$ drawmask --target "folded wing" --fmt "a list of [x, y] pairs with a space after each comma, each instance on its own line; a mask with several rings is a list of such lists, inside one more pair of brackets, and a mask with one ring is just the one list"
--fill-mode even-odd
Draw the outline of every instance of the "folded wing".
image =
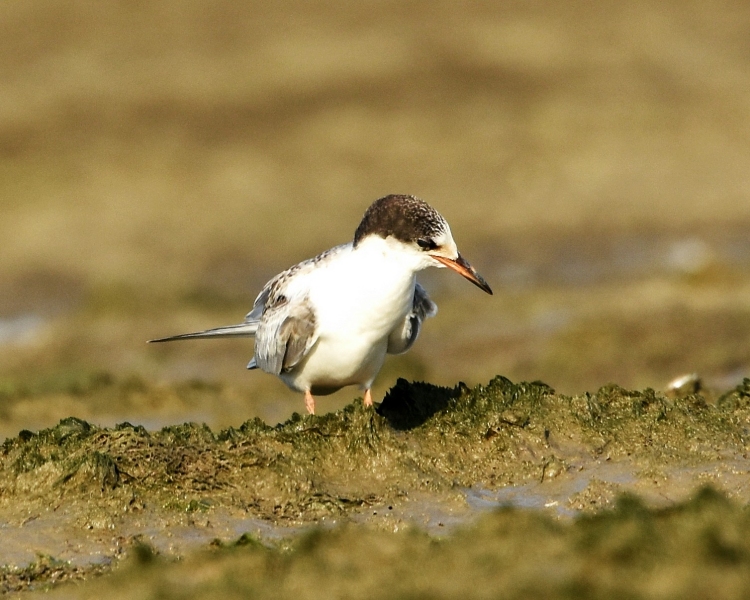
[[387, 350], [388, 354], [400, 354], [409, 350], [419, 335], [422, 323], [427, 318], [437, 315], [437, 306], [429, 297], [427, 293], [421, 285], [417, 283], [415, 289], [412, 309], [406, 316], [403, 322], [394, 329], [389, 336]]
[[263, 314], [255, 338], [255, 355], [248, 368], [259, 368], [266, 372], [276, 374], [290, 370], [304, 358], [317, 340], [315, 314], [305, 298], [297, 301], [284, 299], [283, 302], [270, 305]]

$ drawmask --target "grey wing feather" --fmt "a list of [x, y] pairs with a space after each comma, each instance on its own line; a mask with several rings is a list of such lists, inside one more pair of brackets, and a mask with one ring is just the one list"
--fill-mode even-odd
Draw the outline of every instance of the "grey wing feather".
[[315, 340], [316, 324], [312, 310], [308, 308], [304, 311], [300, 311], [299, 315], [287, 317], [282, 324], [279, 333], [281, 338], [287, 340], [286, 347], [282, 363], [282, 370], [287, 371], [291, 369], [305, 357]]
[[263, 371], [277, 375], [292, 368], [304, 358], [317, 339], [315, 316], [307, 302], [303, 300], [299, 302], [286, 302], [279, 306], [268, 308], [263, 315], [257, 331], [255, 345], [255, 355], [250, 364], [262, 369]]
[[266, 307], [266, 304], [271, 293], [272, 286], [276, 281], [276, 277], [266, 284], [254, 301], [253, 307], [250, 312], [247, 313], [245, 317], [245, 323], [257, 323], [259, 322]]
[[[257, 338], [257, 330], [259, 326], [261, 318], [265, 309], [266, 303], [270, 294], [271, 286], [275, 281], [276, 278], [274, 278], [266, 284], [266, 285], [256, 298], [252, 310], [246, 315], [245, 320], [246, 323], [254, 323], [256, 327], [256, 349], [258, 345]], [[259, 369], [259, 366], [254, 355], [245, 368], [249, 370]]]
[[400, 354], [409, 350], [417, 338], [419, 334], [422, 322], [427, 318], [437, 315], [437, 306], [429, 297], [426, 291], [418, 282], [415, 287], [412, 309], [406, 316], [404, 320], [389, 336], [387, 350], [388, 354]]

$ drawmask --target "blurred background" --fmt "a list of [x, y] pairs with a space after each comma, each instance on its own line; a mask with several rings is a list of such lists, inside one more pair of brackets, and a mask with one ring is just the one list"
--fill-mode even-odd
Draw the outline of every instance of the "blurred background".
[[[573, 395], [613, 381], [627, 387], [662, 389], [676, 376], [697, 371], [710, 389], [727, 389], [750, 373], [750, 4], [741, 0], [596, 2], [540, 0], [476, 2], [398, 1], [231, 2], [227, 0], [78, 1], [28, 0], [0, 4], [0, 438], [72, 415], [108, 425], [125, 419], [153, 427], [190, 419], [226, 427], [256, 416], [276, 423], [303, 409], [302, 399], [273, 377], [244, 369], [252, 354], [252, 340], [202, 341], [148, 347], [146, 339], [240, 321], [265, 281], [285, 267], [349, 239], [370, 201], [389, 193], [415, 193], [445, 215], [462, 252], [493, 285], [493, 298], [446, 270], [425, 273], [422, 281], [441, 308], [409, 355], [388, 358], [374, 391], [377, 401], [399, 376], [450, 385], [484, 383], [498, 373], [515, 380], [540, 380]], [[360, 393], [353, 387], [318, 402], [323, 411], [342, 407]]]

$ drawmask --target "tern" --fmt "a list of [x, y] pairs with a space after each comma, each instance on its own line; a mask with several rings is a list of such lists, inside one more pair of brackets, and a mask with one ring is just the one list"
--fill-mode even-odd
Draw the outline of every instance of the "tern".
[[417, 338], [424, 319], [436, 315], [437, 307], [416, 279], [416, 273], [429, 267], [451, 268], [490, 295], [492, 291], [487, 282], [459, 253], [446, 220], [425, 201], [410, 195], [389, 195], [374, 201], [366, 211], [351, 242], [337, 246], [281, 272], [265, 285], [243, 323], [151, 340], [157, 342], [205, 338], [255, 337], [254, 356], [247, 366], [278, 376], [290, 389], [303, 393], [307, 412], [314, 414], [315, 406], [314, 395], [328, 395], [346, 386], [357, 385], [364, 391], [364, 406], [373, 406], [371, 388], [387, 354], [400, 354], [409, 350]]

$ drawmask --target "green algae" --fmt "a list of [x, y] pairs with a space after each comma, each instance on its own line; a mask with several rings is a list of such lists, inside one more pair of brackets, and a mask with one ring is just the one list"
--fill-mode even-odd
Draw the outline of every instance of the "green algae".
[[728, 411], [742, 411], [747, 410], [750, 405], [750, 378], [744, 378], [743, 382], [728, 392], [722, 395], [718, 401], [718, 405]]
[[[142, 497], [167, 509], [194, 511], [222, 505], [240, 508], [251, 515], [275, 521], [306, 522], [327, 515], [343, 514], [390, 502], [419, 491], [446, 492], [458, 487], [483, 486], [488, 488], [559, 476], [577, 461], [594, 458], [627, 459], [646, 472], [671, 464], [693, 464], [746, 452], [749, 408], [740, 387], [713, 406], [697, 395], [672, 400], [651, 390], [636, 392], [609, 385], [595, 393], [572, 397], [557, 394], [543, 383], [515, 383], [498, 376], [485, 386], [445, 388], [400, 380], [374, 412], [357, 401], [338, 412], [320, 416], [294, 416], [286, 422], [272, 427], [257, 419], [216, 433], [206, 426], [189, 422], [152, 432], [126, 422], [109, 430], [72, 417], [40, 433], [23, 432], [0, 447], [0, 506], [21, 501], [42, 504], [85, 496], [105, 510], [109, 504], [120, 506], [125, 498]], [[219, 394], [210, 385], [200, 393]]]
[[65, 582], [80, 581], [94, 577], [110, 570], [109, 565], [95, 565], [77, 566], [46, 555], [39, 555], [35, 561], [23, 567], [0, 566], [0, 593], [5, 593], [35, 590], [46, 592], [54, 586]]
[[[711, 488], [703, 488], [690, 500], [667, 508], [653, 509], [631, 495], [619, 496], [613, 509], [563, 522], [537, 512], [506, 508], [484, 516], [477, 523], [439, 540], [413, 528], [396, 533], [379, 531], [367, 526], [349, 524], [326, 530], [317, 528], [299, 538], [289, 549], [268, 548], [251, 538], [240, 538], [235, 544], [214, 544], [211, 552], [202, 552], [177, 562], [149, 553], [145, 562], [136, 551], [132, 560], [108, 578], [75, 587], [76, 598], [156, 598], [173, 599], [248, 598], [306, 599], [329, 598], [581, 598], [658, 598], [662, 599], [737, 598], [750, 594], [750, 512]], [[57, 591], [63, 596], [74, 591], [68, 585]]]
[[[612, 597], [649, 597], [651, 582], [631, 589], [619, 582], [641, 570], [655, 578], [660, 564], [676, 577], [693, 577], [679, 562], [708, 564], [707, 580], [750, 559], [745, 543], [746, 512], [714, 492], [704, 492], [689, 503], [661, 510], [621, 494], [627, 480], [650, 481], [657, 488], [668, 472], [707, 467], [722, 484], [737, 483], [730, 492], [747, 501], [744, 479], [750, 406], [748, 380], [713, 403], [698, 394], [672, 399], [652, 390], [632, 391], [612, 385], [575, 397], [559, 394], [541, 382], [517, 383], [498, 376], [484, 386], [448, 388], [399, 380], [374, 411], [357, 400], [338, 412], [317, 416], [294, 416], [273, 427], [256, 418], [217, 432], [203, 424], [183, 423], [152, 431], [127, 422], [106, 429], [71, 416], [40, 432], [23, 431], [0, 446], [0, 519], [18, 525], [21, 536], [26, 522], [67, 524], [66, 537], [111, 532], [117, 548], [139, 548], [141, 528], [196, 523], [205, 528], [222, 511], [232, 511], [243, 523], [253, 519], [282, 526], [344, 521], [350, 525], [305, 535], [287, 551], [267, 549], [252, 535], [233, 543], [214, 541], [215, 552], [196, 569], [212, 569], [207, 583], [188, 589], [166, 583], [183, 574], [164, 557], [151, 556], [143, 594], [164, 597], [233, 597], [228, 588], [282, 598], [292, 594], [289, 590], [323, 585], [314, 566], [322, 563], [336, 582], [333, 597], [387, 597], [372, 590], [393, 589], [396, 596], [448, 597], [472, 589], [475, 597], [494, 597], [499, 585], [511, 597]], [[561, 493], [562, 504], [583, 517], [568, 525], [544, 513], [506, 509], [449, 538], [437, 540], [416, 530], [407, 518], [389, 518], [390, 510], [427, 496], [432, 503], [453, 502], [468, 490], [499, 490], [542, 484]], [[58, 580], [85, 578], [108, 569], [101, 562], [75, 566], [59, 561], [53, 566], [5, 567], [0, 580], [7, 590], [48, 587]], [[86, 393], [120, 395], [154, 393], [147, 384], [136, 386], [115, 382]], [[195, 384], [171, 392], [221, 397], [221, 387]], [[452, 583], [440, 575], [452, 569], [463, 574]], [[274, 592], [267, 580], [276, 576], [286, 583]], [[748, 581], [731, 573], [732, 585], [744, 589]], [[620, 468], [609, 480], [603, 464]], [[589, 575], [584, 565], [596, 565], [597, 576]], [[653, 589], [674, 584], [654, 579]], [[132, 578], [135, 567], [128, 567], [120, 576]], [[392, 564], [401, 564], [399, 577], [392, 574]], [[429, 565], [423, 575], [416, 574], [417, 565]], [[691, 478], [681, 498], [696, 486]], [[543, 567], [558, 575], [541, 577]], [[393, 532], [405, 529], [412, 533], [393, 537]], [[103, 554], [111, 560], [121, 549]]]

